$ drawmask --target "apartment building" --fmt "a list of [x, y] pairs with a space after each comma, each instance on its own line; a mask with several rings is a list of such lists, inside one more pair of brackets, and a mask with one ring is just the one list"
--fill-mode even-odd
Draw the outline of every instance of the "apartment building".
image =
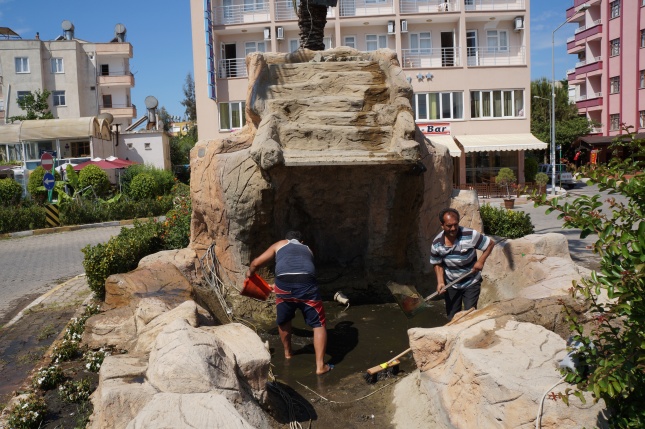
[[[388, 48], [396, 51], [402, 67], [414, 91], [413, 108], [418, 126], [431, 140], [449, 147], [455, 167], [455, 185], [490, 181], [501, 167], [511, 167], [523, 183], [524, 151], [548, 147], [530, 134], [530, 61], [529, 0], [339, 0], [338, 5], [329, 9], [324, 41], [326, 47], [347, 46], [366, 51]], [[198, 123], [200, 138], [219, 138], [243, 126], [247, 85], [245, 55], [256, 51], [290, 52], [299, 49], [297, 16], [291, 0], [191, 0], [194, 66]]]
[[633, 126], [633, 132], [645, 133], [645, 27], [645, 0], [589, 0], [585, 1], [575, 0], [573, 4], [567, 11], [567, 20], [578, 25], [573, 34], [567, 41], [567, 52], [578, 57], [574, 68], [566, 72], [569, 85], [575, 89], [575, 99], [579, 112], [598, 125], [591, 135], [582, 138], [583, 147], [598, 151], [597, 161], [603, 162], [607, 160], [607, 147], [616, 135], [622, 134], [621, 124]]
[[55, 118], [63, 119], [95, 116], [104, 113], [110, 113], [114, 119], [113, 123], [127, 127], [136, 115], [136, 108], [131, 102], [130, 92], [134, 85], [134, 77], [130, 71], [129, 62], [133, 54], [132, 45], [125, 41], [126, 29], [122, 24], [116, 24], [114, 37], [104, 43], [89, 42], [76, 38], [74, 26], [70, 21], [62, 21], [62, 35], [53, 40], [41, 40], [38, 35], [33, 39], [24, 39], [8, 28], [0, 28], [0, 71], [1, 87], [0, 98], [1, 120], [3, 124], [7, 122], [9, 117], [25, 114], [18, 105], [18, 99], [35, 90], [48, 90], [52, 93], [49, 100], [49, 106]]

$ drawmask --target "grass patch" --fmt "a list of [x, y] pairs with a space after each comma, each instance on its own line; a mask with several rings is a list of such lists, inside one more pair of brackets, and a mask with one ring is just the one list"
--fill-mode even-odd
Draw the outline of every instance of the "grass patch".
[[56, 334], [57, 332], [55, 326], [52, 324], [47, 324], [42, 328], [37, 337], [38, 340], [41, 341], [46, 339]]
[[17, 357], [16, 362], [20, 365], [34, 364], [42, 359], [48, 347], [39, 347], [39, 348], [20, 355]]

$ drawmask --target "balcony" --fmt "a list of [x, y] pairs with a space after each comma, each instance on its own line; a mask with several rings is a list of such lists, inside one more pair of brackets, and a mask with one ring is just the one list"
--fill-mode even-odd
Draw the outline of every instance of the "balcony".
[[589, 133], [592, 134], [602, 134], [602, 127], [592, 127]]
[[602, 56], [597, 56], [590, 60], [581, 62], [576, 64], [576, 72], [578, 75], [593, 72], [602, 69]]
[[[275, 21], [282, 21], [297, 20], [298, 18], [297, 14], [293, 6], [293, 2], [289, 0], [281, 0], [275, 2]], [[328, 7], [327, 12], [327, 18], [334, 18], [336, 9], [335, 7]]]
[[130, 72], [112, 73], [112, 72], [107, 75], [98, 75], [98, 86], [123, 87], [134, 87], [134, 77]]
[[516, 10], [525, 10], [525, 0], [464, 0], [465, 6], [465, 11], [493, 11]]
[[470, 67], [497, 66], [509, 66], [526, 65], [526, 48], [523, 46], [511, 46], [504, 49], [491, 47], [481, 48], [467, 48], [467, 66]]
[[97, 43], [95, 46], [95, 51], [97, 56], [112, 56], [125, 57], [132, 58], [133, 55], [132, 46], [130, 43], [122, 42], [124, 43]]
[[219, 60], [218, 65], [218, 78], [224, 79], [225, 78], [234, 78], [247, 77], [248, 75], [246, 65], [245, 58], [235, 58], [231, 59], [225, 59]]
[[132, 104], [128, 105], [114, 104], [101, 104], [99, 107], [99, 113], [109, 113], [115, 118], [132, 118], [137, 117], [136, 106]]
[[588, 100], [600, 98], [602, 98], [602, 94], [601, 92], [597, 92], [595, 93], [591, 93], [587, 95], [580, 95], [577, 99], [576, 101], [578, 102]]
[[404, 69], [415, 68], [435, 68], [460, 66], [460, 48], [435, 48], [431, 49], [402, 49], [403, 67]]
[[455, 0], [451, 0], [447, 1], [443, 0], [400, 0], [400, 14], [432, 13], [460, 11], [459, 10], [460, 3]]
[[390, 15], [394, 14], [394, 7], [393, 0], [340, 0], [339, 8], [341, 17], [369, 16], [372, 15]]
[[269, 3], [267, 2], [257, 2], [253, 4], [243, 4], [215, 7], [213, 7], [214, 25], [226, 25], [252, 23], [265, 22], [270, 22]]

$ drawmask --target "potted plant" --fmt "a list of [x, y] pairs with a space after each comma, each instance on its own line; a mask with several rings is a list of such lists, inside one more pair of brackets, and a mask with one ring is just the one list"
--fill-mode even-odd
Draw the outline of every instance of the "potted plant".
[[548, 175], [545, 173], [541, 172], [536, 174], [535, 178], [535, 182], [536, 182], [539, 188], [538, 193], [543, 193], [543, 187], [545, 190], [545, 185], [548, 183], [549, 179]]
[[505, 208], [510, 209], [514, 208], [514, 204], [515, 198], [511, 194], [510, 190], [512, 186], [516, 183], [516, 177], [513, 171], [509, 168], [504, 167], [500, 169], [495, 179], [496, 184], [499, 186], [505, 187], [506, 191], [506, 196], [504, 199], [504, 204]]

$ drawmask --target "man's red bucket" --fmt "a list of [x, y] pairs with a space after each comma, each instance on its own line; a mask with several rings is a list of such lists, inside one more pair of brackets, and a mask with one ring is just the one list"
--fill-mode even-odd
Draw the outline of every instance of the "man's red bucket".
[[240, 291], [241, 295], [261, 300], [266, 300], [272, 291], [271, 285], [270, 287], [265, 280], [256, 274], [252, 274], [249, 278], [245, 279], [243, 288], [241, 292]]

